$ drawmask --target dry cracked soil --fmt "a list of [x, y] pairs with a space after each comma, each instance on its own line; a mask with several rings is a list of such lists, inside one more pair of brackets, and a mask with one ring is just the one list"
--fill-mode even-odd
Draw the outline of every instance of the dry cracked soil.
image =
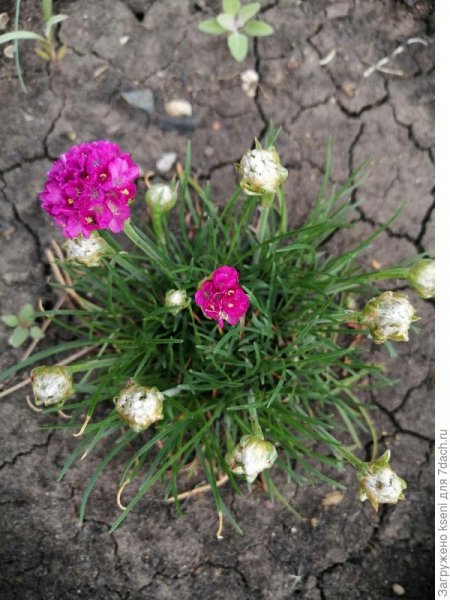
[[[330, 240], [329, 251], [341, 249], [387, 219], [404, 199], [406, 209], [368, 251], [366, 260], [386, 265], [422, 252], [434, 253], [433, 80], [434, 76], [433, 3], [410, 0], [281, 0], [263, 3], [264, 19], [275, 27], [275, 35], [254, 42], [243, 65], [231, 61], [223, 39], [198, 33], [197, 22], [218, 11], [218, 2], [177, 0], [77, 0], [56, 2], [56, 9], [68, 15], [57, 36], [69, 48], [62, 63], [48, 66], [23, 43], [21, 55], [29, 95], [21, 94], [11, 59], [0, 57], [0, 241], [0, 313], [16, 312], [16, 308], [49, 296], [49, 270], [44, 250], [56, 232], [36, 200], [51, 162], [76, 141], [108, 138], [121, 144], [147, 170], [166, 152], [175, 152], [182, 159], [187, 139], [193, 139], [193, 168], [200, 179], [210, 179], [216, 200], [221, 203], [235, 183], [234, 164], [256, 136], [264, 134], [270, 120], [284, 128], [277, 148], [291, 173], [286, 185], [292, 219], [300, 223], [313, 202], [324, 166], [325, 144], [330, 135], [334, 144], [333, 180], [339, 182], [361, 161], [371, 156], [370, 175], [356, 199], [363, 200], [351, 230]], [[87, 460], [77, 465], [63, 482], [56, 484], [55, 476], [76, 441], [70, 436], [40, 429], [41, 419], [26, 406], [23, 391], [0, 400], [0, 597], [4, 600], [68, 600], [223, 599], [385, 600], [402, 596], [409, 600], [432, 598], [433, 506], [433, 303], [417, 300], [421, 330], [408, 344], [398, 345], [398, 358], [390, 359], [383, 348], [374, 350], [375, 357], [399, 383], [372, 396], [382, 446], [392, 448], [394, 469], [408, 481], [407, 501], [375, 512], [357, 500], [351, 472], [341, 476], [348, 489], [338, 504], [323, 503], [331, 489], [321, 485], [307, 489], [281, 483], [293, 506], [305, 517], [301, 521], [257, 491], [236, 498], [227, 490], [226, 499], [245, 532], [240, 536], [227, 527], [223, 541], [216, 541], [216, 514], [207, 494], [186, 502], [183, 520], [155, 494], [150, 494], [112, 536], [107, 527], [116, 514], [115, 483], [119, 465], [114, 465], [92, 496], [83, 528], [76, 523], [82, 489], [94, 466]], [[122, 89], [152, 89], [156, 106], [151, 116], [123, 102]], [[193, 103], [193, 118], [181, 124], [164, 115], [164, 102], [181, 97]], [[261, 79], [255, 98], [250, 98], [242, 91], [240, 72], [254, 68]], [[39, 26], [39, 2], [23, 0], [23, 27]], [[22, 354], [7, 347], [7, 329], [2, 327], [0, 369], [10, 365]], [[404, 49], [365, 78], [366, 70], [400, 46]], [[13, 16], [13, 2], [0, 0], [0, 8]]]

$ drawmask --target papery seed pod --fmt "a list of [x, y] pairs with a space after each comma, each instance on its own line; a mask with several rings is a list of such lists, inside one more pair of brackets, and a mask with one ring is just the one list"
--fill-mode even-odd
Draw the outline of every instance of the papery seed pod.
[[359, 496], [361, 501], [368, 499], [375, 510], [378, 510], [379, 504], [395, 504], [400, 500], [405, 500], [403, 491], [407, 486], [406, 482], [397, 475], [391, 468], [389, 464], [390, 452], [388, 449], [380, 458], [373, 462], [369, 463], [364, 463], [365, 468], [356, 473], [359, 484]]
[[154, 183], [147, 191], [145, 195], [145, 201], [152, 214], [157, 213], [164, 214], [170, 211], [175, 205], [177, 201], [177, 186], [160, 183]]
[[116, 408], [119, 415], [129, 426], [134, 431], [139, 432], [144, 430], [163, 418], [163, 409], [164, 395], [155, 387], [150, 388], [135, 384], [131, 384], [122, 390], [119, 395], [115, 400]]
[[67, 239], [63, 245], [63, 249], [65, 250], [67, 261], [82, 264], [89, 267], [99, 266], [104, 256], [111, 252], [111, 248], [105, 240], [100, 235], [93, 231], [88, 239], [82, 236], [71, 239]]
[[264, 149], [255, 148], [257, 149], [247, 151], [243, 156], [239, 164], [240, 184], [245, 193], [249, 195], [255, 195], [274, 194], [280, 185], [284, 182], [288, 175], [288, 171], [281, 164], [279, 156], [274, 148]]
[[414, 264], [410, 269], [408, 275], [408, 281], [421, 298], [427, 299], [435, 297], [435, 261], [432, 259], [421, 259]]
[[388, 340], [399, 341], [408, 341], [409, 337], [408, 333], [411, 322], [418, 320], [415, 316], [415, 310], [406, 295], [398, 292], [387, 291], [370, 300], [363, 309], [360, 316], [360, 322], [368, 329], [371, 336], [376, 344], [382, 344]]
[[35, 368], [31, 373], [31, 382], [36, 406], [42, 405], [47, 406], [62, 404], [70, 397], [74, 394], [75, 390], [73, 385], [72, 376], [67, 367], [54, 365], [56, 366], [44, 366]]
[[170, 309], [170, 312], [174, 315], [178, 314], [181, 310], [185, 309], [189, 305], [190, 301], [185, 290], [178, 290], [172, 289], [167, 292], [165, 296], [165, 306]]
[[260, 472], [271, 467], [277, 458], [277, 452], [275, 446], [270, 442], [253, 435], [244, 435], [234, 450], [229, 459], [229, 463], [234, 473], [245, 475], [248, 482], [252, 483]]

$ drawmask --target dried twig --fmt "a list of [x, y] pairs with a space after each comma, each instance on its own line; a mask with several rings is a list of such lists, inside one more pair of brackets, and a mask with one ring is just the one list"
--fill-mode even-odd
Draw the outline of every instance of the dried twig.
[[421, 38], [409, 38], [405, 43], [400, 45], [389, 55], [384, 57], [371, 66], [363, 73], [363, 77], [366, 78], [368, 77], [376, 71], [378, 71], [391, 60], [396, 56], [404, 52], [408, 46], [416, 44], [420, 44], [428, 47], [428, 42]]
[[[200, 486], [179, 494], [177, 496], [177, 500], [182, 500], [211, 490], [211, 484], [206, 484], [201, 486]], [[225, 475], [216, 481], [216, 487], [220, 487], [224, 485], [228, 480], [228, 475]], [[176, 498], [172, 496], [165, 501], [168, 503], [174, 503]]]

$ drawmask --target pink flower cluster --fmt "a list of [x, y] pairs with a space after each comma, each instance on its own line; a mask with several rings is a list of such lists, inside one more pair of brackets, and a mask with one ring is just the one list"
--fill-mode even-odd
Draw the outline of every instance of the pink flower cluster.
[[43, 209], [54, 218], [55, 224], [62, 228], [65, 237], [73, 238], [81, 234], [88, 238], [91, 232], [98, 229], [109, 229], [113, 232], [123, 231], [124, 223], [130, 216], [129, 202], [133, 199], [136, 193], [135, 181], [139, 176], [139, 169], [128, 153], [121, 153], [119, 145], [106, 141], [95, 141], [74, 146], [64, 154], [52, 165], [43, 191], [40, 196]]
[[195, 295], [195, 303], [202, 308], [203, 313], [207, 318], [216, 320], [222, 329], [225, 321], [232, 325], [236, 325], [241, 317], [245, 314], [250, 304], [249, 298], [239, 285], [239, 275], [236, 269], [225, 265], [215, 270], [209, 278], [203, 281]]

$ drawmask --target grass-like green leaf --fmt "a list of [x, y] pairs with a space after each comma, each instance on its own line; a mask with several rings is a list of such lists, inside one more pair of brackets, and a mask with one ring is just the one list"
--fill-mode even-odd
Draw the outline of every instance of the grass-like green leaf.
[[18, 40], [32, 40], [45, 41], [44, 37], [33, 32], [20, 30], [20, 31], [11, 32], [4, 34], [0, 35], [0, 44]]

